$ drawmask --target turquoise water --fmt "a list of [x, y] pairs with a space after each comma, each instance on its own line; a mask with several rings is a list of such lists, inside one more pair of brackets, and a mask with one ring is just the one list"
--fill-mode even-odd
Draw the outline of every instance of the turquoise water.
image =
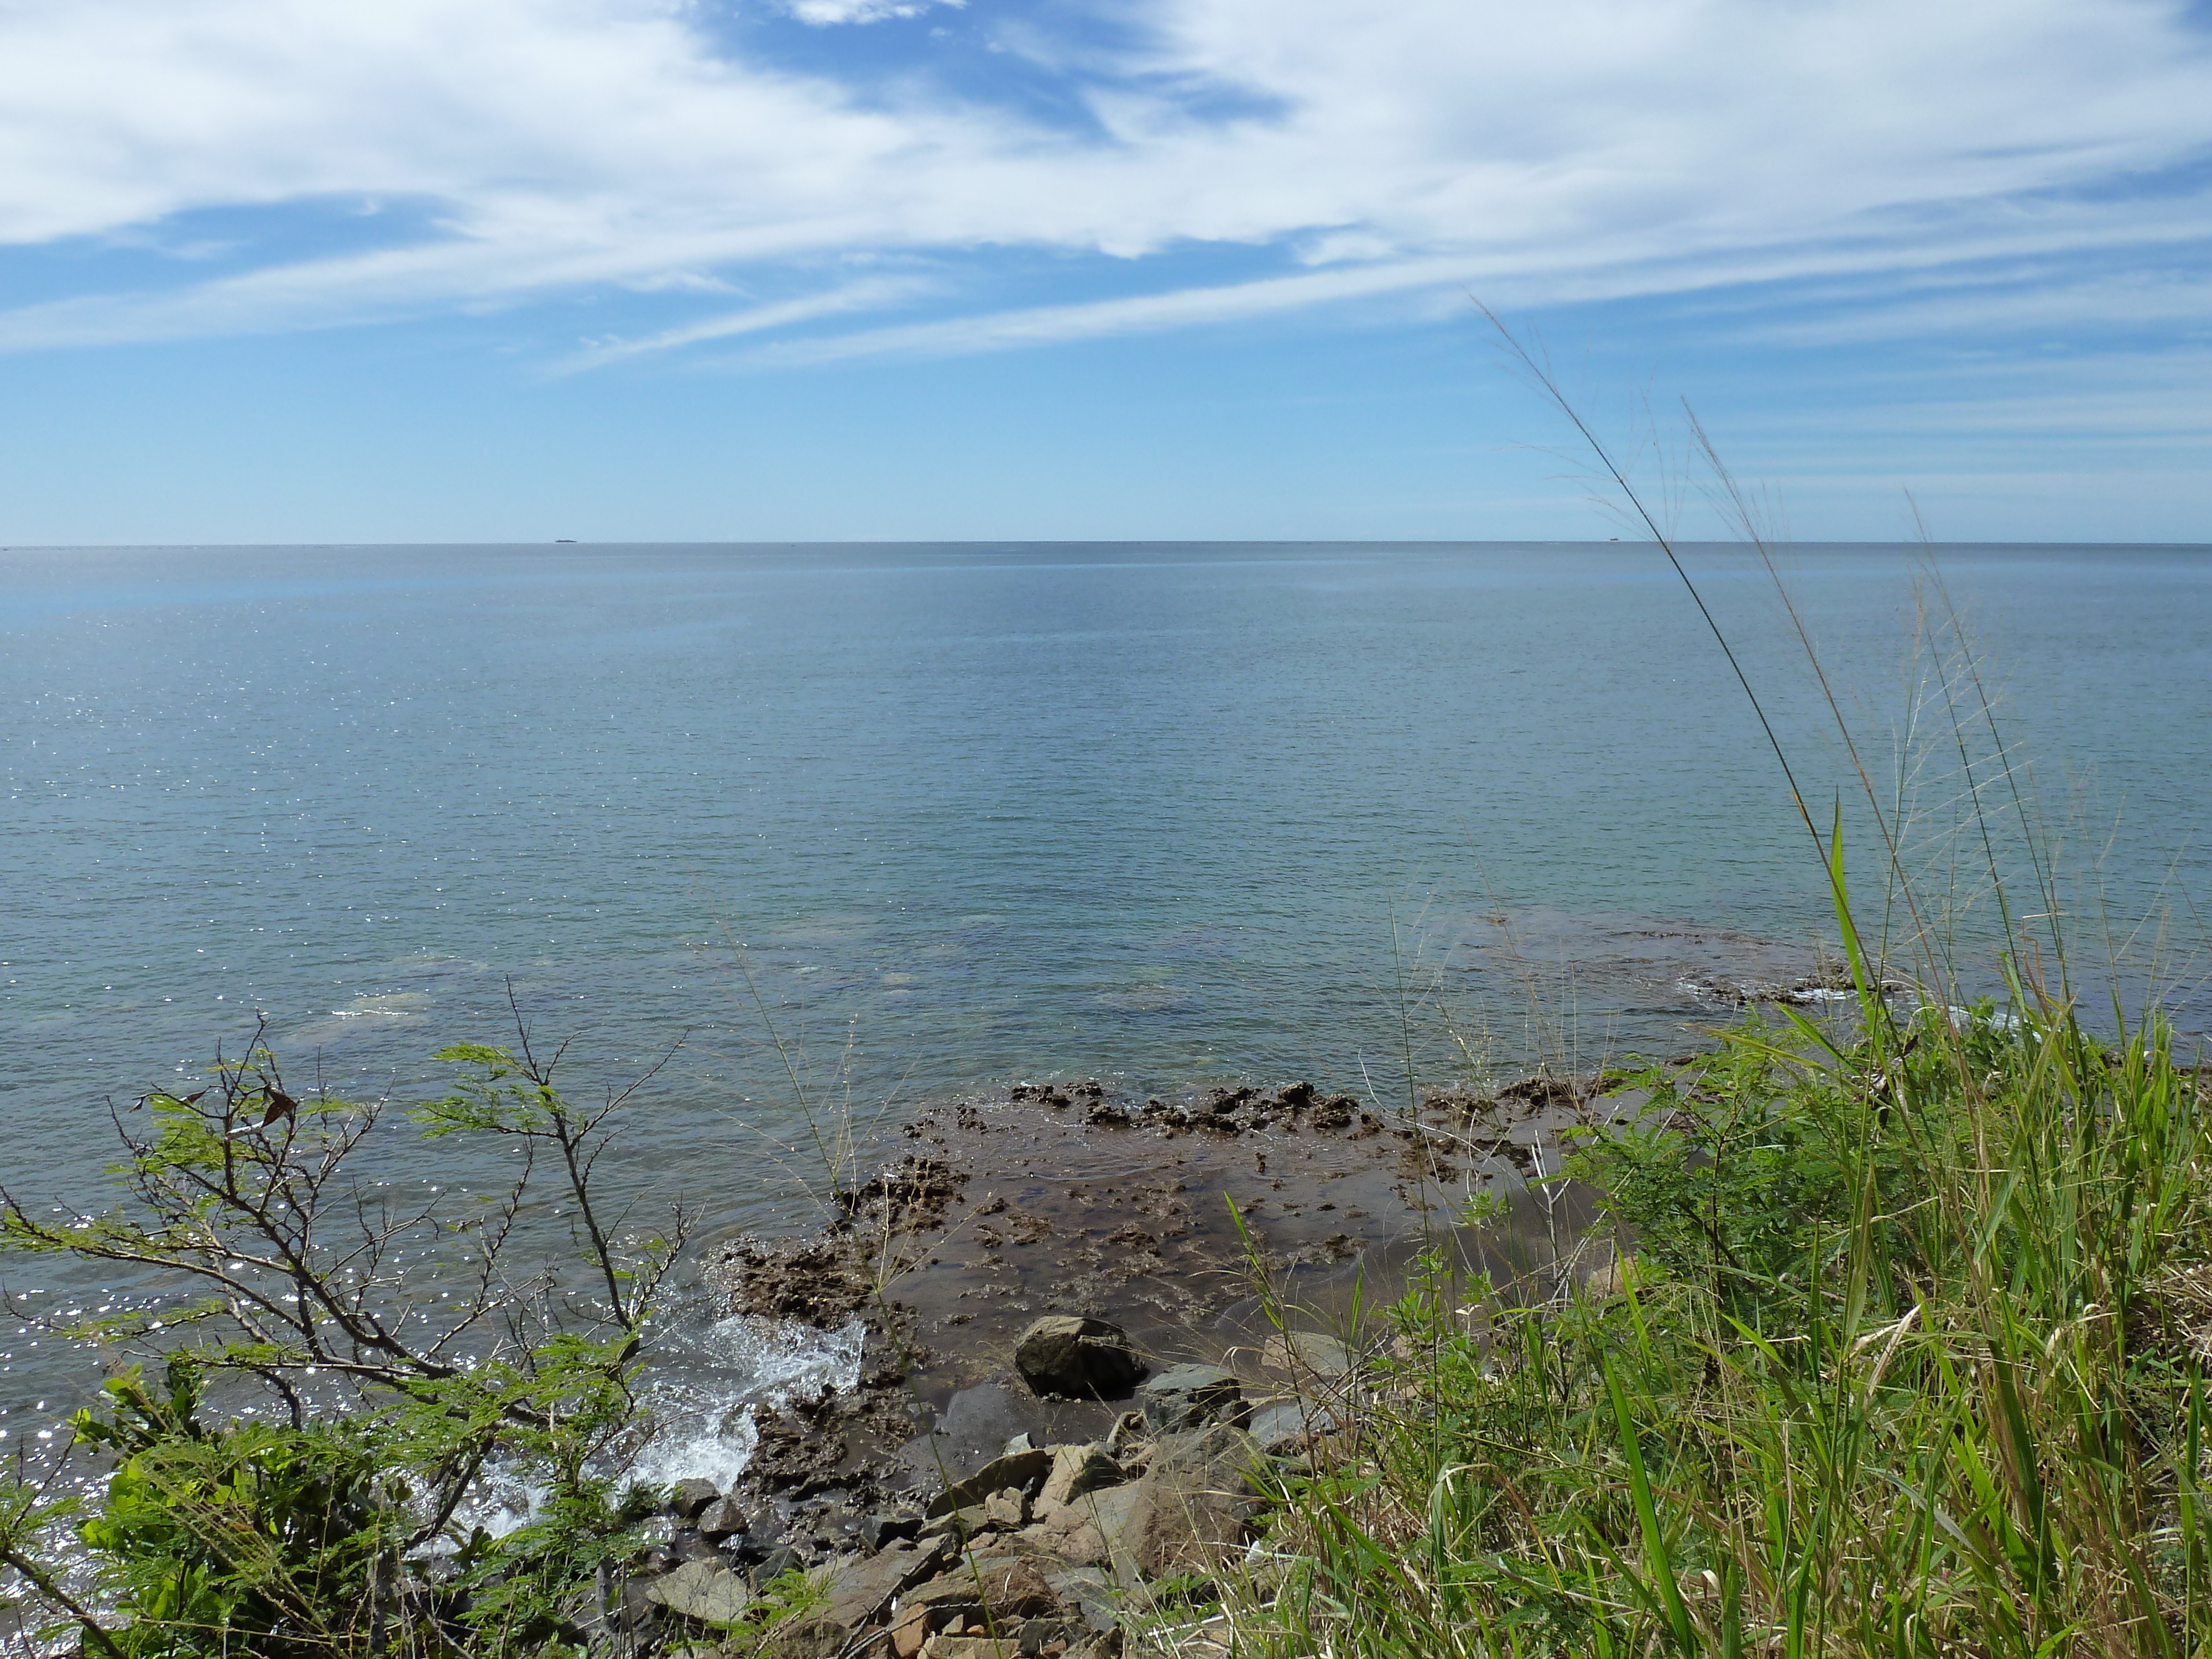
[[[1109, 1075], [1146, 1091], [1291, 1074], [1385, 1092], [1451, 1060], [1437, 1002], [1509, 1064], [1570, 1024], [1580, 1047], [1673, 1044], [1726, 1010], [1683, 987], [1692, 968], [1821, 931], [1826, 896], [1748, 707], [1671, 570], [1640, 546], [1483, 544], [301, 548], [0, 553], [0, 866], [6, 1181], [36, 1195], [81, 1196], [104, 1153], [106, 1109], [252, 1033], [258, 1011], [294, 1077], [406, 1093], [440, 1042], [502, 1035], [509, 983], [543, 1036], [580, 1034], [571, 1075], [588, 1084], [690, 1036], [649, 1096], [629, 1182], [702, 1193], [727, 1225], [762, 1218], [782, 1188], [763, 1150], [792, 1133], [792, 1100], [753, 989], [813, 1089], [872, 1105], [1034, 1074]], [[1985, 546], [1938, 550], [2050, 815], [2122, 921], [2211, 897], [2201, 811], [2212, 739], [2212, 550]], [[1912, 624], [1917, 556], [1893, 547], [1795, 547], [1784, 562], [1873, 761], [1886, 768]], [[1688, 557], [1775, 717], [1822, 816], [1850, 774], [1763, 572], [1741, 549], [1696, 548]], [[1547, 968], [1533, 1004], [1502, 960], [1500, 915]], [[1939, 744], [1923, 776], [1931, 798], [1949, 791]]]
[[[268, 1012], [280, 1053], [372, 1076], [438, 1041], [499, 1030], [507, 975], [548, 1030], [582, 1030], [594, 1060], [637, 1054], [689, 1027], [698, 1074], [768, 1097], [732, 939], [826, 1076], [852, 1036], [864, 1087], [924, 1092], [1030, 1073], [1111, 1071], [1152, 1087], [1225, 1072], [1346, 1071], [1397, 1050], [1399, 959], [1440, 951], [1478, 913], [1679, 919], [1795, 938], [1821, 921], [1826, 896], [1748, 708], [1670, 571], [1638, 546], [267, 549], [0, 555], [6, 980], [10, 1130], [64, 1162], [91, 1101], [138, 1090]], [[2206, 894], [2200, 787], [2212, 749], [2212, 559], [2202, 550], [1968, 548], [1941, 553], [2054, 817], [2118, 836], [2103, 871], [2117, 909]], [[1910, 625], [1914, 559], [1892, 548], [1798, 548], [1789, 573], [1882, 767]], [[1691, 561], [1790, 739], [1806, 793], [1825, 806], [1845, 774], [1759, 572], [1735, 550], [1698, 549]]]

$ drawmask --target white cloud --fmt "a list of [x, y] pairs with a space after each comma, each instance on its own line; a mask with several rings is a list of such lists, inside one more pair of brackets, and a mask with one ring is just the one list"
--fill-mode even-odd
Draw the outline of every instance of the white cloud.
[[818, 27], [880, 21], [887, 19], [915, 17], [939, 3], [957, 8], [964, 5], [966, 0], [787, 0], [787, 9], [800, 21]]
[[914, 278], [878, 278], [852, 283], [820, 294], [720, 315], [635, 339], [612, 339], [592, 342], [562, 367], [567, 373], [592, 368], [626, 358], [773, 330], [795, 323], [894, 301], [920, 291], [927, 285]]
[[[1134, 33], [1109, 53], [1073, 33], [1031, 52], [1088, 120], [1053, 125], [914, 71], [868, 91], [729, 53], [684, 0], [0, 0], [0, 243], [131, 234], [195, 210], [369, 200], [418, 204], [434, 227], [412, 243], [319, 259], [276, 250], [231, 273], [148, 293], [81, 295], [0, 313], [0, 346], [21, 348], [331, 325], [611, 287], [816, 280], [851, 255], [927, 252], [949, 270], [1010, 247], [1134, 261], [1198, 244], [1266, 246], [1299, 275], [1221, 289], [878, 329], [894, 349], [954, 349], [1278, 310], [1463, 279], [1509, 283], [1522, 301], [1758, 278], [1920, 268], [2008, 247], [2084, 255], [2148, 240], [2212, 240], [2212, 201], [2201, 192], [2142, 198], [2141, 181], [2202, 161], [2212, 148], [2212, 76], [2204, 39], [2165, 0], [1860, 0], [1804, 7], [1755, 0], [1149, 0], [1099, 7]], [[886, 0], [791, 0], [807, 21], [860, 21], [897, 9]], [[854, 307], [828, 298], [742, 313], [789, 325]], [[2147, 303], [2164, 314], [2196, 299], [2179, 286]], [[884, 288], [862, 304], [912, 304], [912, 289]]]

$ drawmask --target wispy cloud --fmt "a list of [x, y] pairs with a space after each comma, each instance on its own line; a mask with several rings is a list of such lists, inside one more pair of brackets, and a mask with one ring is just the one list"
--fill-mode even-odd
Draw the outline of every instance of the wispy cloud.
[[595, 341], [559, 366], [557, 372], [574, 373], [634, 357], [769, 331], [842, 313], [864, 309], [910, 297], [931, 286], [924, 279], [886, 276], [854, 283], [817, 295], [721, 314], [638, 338]]
[[994, 351], [1253, 319], [1348, 301], [1400, 294], [1466, 281], [1475, 269], [1465, 261], [1425, 260], [1086, 302], [1030, 307], [866, 330], [811, 339], [778, 343], [756, 349], [750, 361], [762, 365], [793, 366], [882, 356], [937, 357]]
[[786, 0], [786, 8], [798, 21], [818, 27], [872, 22], [917, 16], [939, 3], [955, 8], [964, 5], [966, 0]]
[[[907, 58], [794, 70], [757, 33], [716, 34], [708, 13], [673, 0], [402, 0], [337, 8], [311, 0], [79, 0], [69, 6], [0, 6], [0, 246], [114, 238], [219, 209], [281, 216], [288, 204], [399, 198], [431, 206], [374, 253], [309, 258], [276, 228], [212, 276], [185, 264], [0, 313], [0, 349], [24, 349], [307, 327], [520, 304], [559, 294], [642, 290], [659, 307], [713, 302], [715, 285], [791, 298], [647, 327], [580, 354], [572, 368], [790, 329], [765, 355], [783, 361], [988, 350], [1504, 282], [1525, 301], [1930, 270], [2010, 244], [2113, 264], [2176, 236], [2212, 242], [2212, 68], [2204, 36], [2170, 0], [1864, 0], [1847, 7], [1778, 7], [1759, 0], [1084, 0], [1019, 21], [1023, 52], [991, 56], [1016, 23], [948, 7], [952, 31], [867, 31]], [[1774, 329], [1927, 331], [2080, 306], [2112, 284], [2075, 270], [2062, 289], [1911, 299], [1888, 289]], [[1280, 272], [1237, 283], [971, 313], [1010, 249], [1066, 262], [1088, 289], [1164, 289], [1205, 247]], [[881, 255], [924, 256], [942, 276], [939, 295], [814, 274]], [[792, 15], [823, 27], [906, 14], [921, 0], [788, 0]], [[2177, 279], [2133, 296], [2145, 320], [2194, 319], [2200, 289]], [[939, 314], [817, 338], [823, 319], [927, 303]], [[1015, 97], [993, 67], [1018, 58], [1033, 80]]]

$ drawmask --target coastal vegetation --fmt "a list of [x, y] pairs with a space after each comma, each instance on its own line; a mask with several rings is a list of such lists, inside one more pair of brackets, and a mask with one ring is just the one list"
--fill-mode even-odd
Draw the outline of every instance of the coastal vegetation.
[[1590, 1284], [1534, 1306], [1455, 1277], [1443, 1259], [1394, 1313], [1400, 1340], [1372, 1364], [1358, 1430], [1323, 1471], [1286, 1489], [1264, 1598], [1233, 1607], [1241, 1652], [1273, 1655], [2200, 1654], [2212, 1640], [2212, 1521], [2206, 1503], [2207, 1357], [2212, 1355], [2212, 1147], [2202, 1073], [2177, 1061], [2160, 1020], [2097, 1036], [2049, 988], [2021, 982], [2008, 1007], [1896, 1006], [1863, 980], [1860, 1030], [1848, 1039], [1800, 1017], [1738, 1026], [1712, 1056], [1636, 1075], [1649, 1103], [1637, 1122], [1583, 1138], [1566, 1173], [1601, 1192], [1606, 1224], [1626, 1253]]
[[[470, 1045], [446, 1049], [456, 1086], [407, 1115], [286, 1087], [276, 1059], [258, 1039], [190, 1093], [155, 1091], [117, 1120], [118, 1203], [98, 1213], [42, 1214], [13, 1194], [0, 1195], [0, 1245], [13, 1254], [97, 1262], [127, 1287], [100, 1305], [39, 1316], [41, 1327], [110, 1356], [104, 1400], [70, 1419], [75, 1439], [114, 1469], [96, 1499], [59, 1481], [61, 1464], [0, 1476], [0, 1558], [46, 1632], [110, 1659], [249, 1654], [275, 1659], [346, 1654], [541, 1653], [590, 1623], [611, 1565], [636, 1554], [635, 1530], [657, 1498], [628, 1480], [625, 1455], [641, 1435], [635, 1390], [645, 1339], [690, 1225], [680, 1210], [646, 1230], [605, 1214], [592, 1178], [633, 1091], [581, 1107], [563, 1096], [523, 1031], [514, 1050]], [[488, 1194], [408, 1190], [373, 1175], [389, 1142], [409, 1134], [482, 1142], [514, 1172], [505, 1188]], [[460, 1513], [491, 1469], [538, 1494], [525, 1522], [497, 1535]]]
[[[1889, 787], [1879, 787], [1753, 510], [1691, 416], [1710, 495], [1764, 562], [1857, 791], [1880, 872], [1870, 902], [1847, 885], [1843, 807], [1819, 823], [1759, 695], [1717, 624], [1711, 632], [1758, 718], [1828, 890], [1851, 989], [1826, 1017], [1763, 1007], [1693, 1059], [1632, 1066], [1607, 1083], [1639, 1092], [1640, 1110], [1584, 1129], [1556, 1177], [1595, 1194], [1605, 1265], [1546, 1294], [1468, 1278], [1442, 1248], [1392, 1315], [1397, 1340], [1368, 1363], [1356, 1427], [1311, 1475], [1285, 1481], [1265, 1570], [1224, 1582], [1237, 1652], [1268, 1656], [1778, 1655], [2188, 1656], [2212, 1650], [2212, 1521], [2205, 1494], [2212, 1301], [2212, 1096], [2202, 1063], [2179, 1048], [2148, 975], [2130, 1008], [2117, 952], [2108, 954], [2092, 1013], [2069, 921], [2057, 866], [1956, 611], [1932, 567], [1923, 592], [1922, 654]], [[1534, 355], [1500, 325], [1506, 353], [1559, 408], [1710, 623], [1712, 617], [1656, 517]], [[1956, 758], [1935, 829], [1912, 781], [1929, 748]]]

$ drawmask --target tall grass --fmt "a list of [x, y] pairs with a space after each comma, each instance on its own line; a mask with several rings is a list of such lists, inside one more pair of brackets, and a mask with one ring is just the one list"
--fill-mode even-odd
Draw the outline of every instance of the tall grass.
[[[1376, 1403], [1318, 1471], [1289, 1483], [1267, 1597], [1231, 1598], [1239, 1652], [1257, 1656], [1812, 1655], [2192, 1656], [2212, 1652], [2212, 1497], [2206, 1494], [2207, 1360], [2212, 1358], [2212, 1122], [2203, 1073], [2182, 1057], [2154, 1000], [2132, 1016], [2116, 993], [2093, 1018], [2080, 1004], [2054, 861], [1972, 655], [1943, 652], [1912, 720], [1957, 749], [1954, 865], [1930, 883], [1899, 780], [1879, 786], [1749, 506], [1692, 418], [1714, 494], [1765, 559], [1865, 805], [1878, 902], [1857, 900], [1845, 864], [1842, 807], [1814, 814], [1753, 683], [1714, 626], [1772, 749], [1829, 894], [1855, 990], [1845, 1012], [1820, 1021], [1784, 1008], [1745, 1019], [1705, 1059], [1649, 1067], [1630, 1081], [1642, 1109], [1580, 1136], [1565, 1174], [1596, 1188], [1622, 1270], [1537, 1306], [1456, 1279], [1440, 1253], [1395, 1313], [1400, 1339], [1374, 1379]], [[1567, 413], [1638, 514], [1637, 494], [1534, 357], [1507, 335], [1508, 348]], [[1955, 645], [1965, 633], [1939, 578], [1929, 584], [1937, 624]], [[1978, 971], [2003, 988], [2001, 1000], [1960, 1006]], [[1962, 929], [1970, 901], [1991, 920]]]
[[2154, 1019], [2108, 1047], [2060, 1006], [2031, 1000], [2016, 1020], [1930, 1006], [1844, 1042], [1809, 1025], [1741, 1027], [1711, 1060], [1645, 1074], [1650, 1109], [1639, 1123], [1587, 1139], [1570, 1171], [1605, 1188], [1612, 1217], [1641, 1247], [1616, 1294], [1517, 1309], [1439, 1276], [1397, 1310], [1404, 1340], [1361, 1436], [1299, 1493], [1277, 1543], [1299, 1568], [1246, 1643], [1253, 1654], [2197, 1654], [2212, 1640], [2211, 1545], [2201, 1490], [2205, 1403], [2198, 1359], [2212, 1322], [2212, 1187], [2203, 1092]]

